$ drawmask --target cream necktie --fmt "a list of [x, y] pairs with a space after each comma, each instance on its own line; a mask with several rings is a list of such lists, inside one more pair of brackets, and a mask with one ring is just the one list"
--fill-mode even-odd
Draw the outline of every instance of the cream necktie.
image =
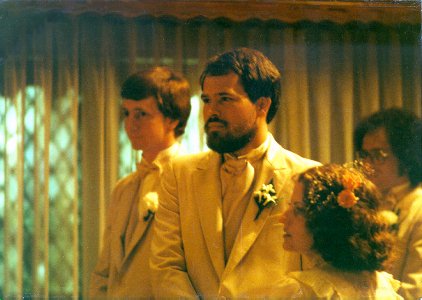
[[140, 180], [139, 178], [140, 185], [137, 192], [134, 196], [131, 207], [131, 212], [130, 212], [125, 234], [125, 253], [127, 253], [128, 249], [137, 225], [139, 221], [139, 214], [138, 209], [139, 201], [141, 201], [140, 197], [144, 195], [146, 190], [150, 191], [152, 183], [151, 182], [153, 178], [150, 178], [151, 173], [158, 170], [158, 166], [154, 163], [150, 163], [145, 160], [143, 160], [137, 164], [137, 172], [139, 172]]
[[247, 208], [248, 202], [245, 198], [249, 198], [250, 192], [254, 177], [254, 167], [245, 159], [238, 159], [234, 157], [227, 157], [221, 168], [221, 176], [223, 187], [223, 199], [222, 203], [223, 209], [223, 217], [224, 225], [223, 229], [224, 233], [225, 253], [225, 259], [227, 263], [237, 235], [239, 231], [243, 216]]

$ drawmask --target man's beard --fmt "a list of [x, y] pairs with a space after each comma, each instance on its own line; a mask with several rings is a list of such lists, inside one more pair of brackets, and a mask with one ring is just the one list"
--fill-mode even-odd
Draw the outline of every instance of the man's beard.
[[[255, 120], [253, 125], [245, 131], [239, 134], [228, 133], [224, 134], [220, 132], [216, 131], [209, 133], [207, 131], [207, 125], [205, 126], [205, 130], [207, 133], [207, 144], [209, 148], [221, 154], [226, 153], [232, 153], [237, 151], [247, 146], [250, 141], [256, 136], [257, 129]], [[219, 120], [219, 122], [223, 124], [227, 127], [227, 123], [223, 121]]]

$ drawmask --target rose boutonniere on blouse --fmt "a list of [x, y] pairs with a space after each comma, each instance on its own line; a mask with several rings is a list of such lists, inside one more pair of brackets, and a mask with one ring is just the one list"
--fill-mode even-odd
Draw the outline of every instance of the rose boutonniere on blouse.
[[256, 215], [254, 220], [257, 220], [263, 209], [272, 205], [276, 205], [278, 200], [276, 196], [276, 192], [273, 185], [272, 181], [270, 181], [270, 183], [266, 185], [267, 184], [263, 184], [260, 190], [254, 192], [254, 199], [256, 203], [258, 206], [258, 211]]
[[139, 218], [144, 220], [145, 222], [152, 218], [154, 215], [158, 207], [158, 193], [154, 192], [150, 192], [140, 199], [138, 207], [139, 217]]
[[380, 216], [385, 220], [389, 227], [390, 231], [394, 232], [398, 230], [398, 218], [399, 212], [396, 213], [396, 212], [389, 210], [381, 210], [379, 213]]

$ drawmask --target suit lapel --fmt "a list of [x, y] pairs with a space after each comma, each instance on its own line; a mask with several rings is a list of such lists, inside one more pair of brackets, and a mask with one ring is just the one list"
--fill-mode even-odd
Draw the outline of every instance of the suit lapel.
[[[132, 237], [126, 252], [124, 256], [126, 256], [125, 257], [122, 263], [123, 264], [130, 255], [136, 246], [147, 232], [154, 218], [154, 216], [152, 216], [146, 221], [145, 221], [141, 218], [139, 219]], [[160, 183], [158, 176], [154, 181], [153, 184], [154, 189], [157, 190], [159, 189]], [[136, 193], [137, 197], [136, 201], [140, 201], [139, 196], [139, 189], [134, 193]], [[138, 209], [137, 206], [136, 209]]]
[[284, 201], [284, 199], [280, 199], [284, 184], [289, 175], [287, 169], [283, 167], [283, 164], [280, 159], [283, 155], [275, 141], [272, 141], [263, 162], [262, 169], [256, 180], [241, 226], [241, 230], [237, 236], [226, 268], [225, 273], [229, 272], [235, 268], [236, 266], [247, 253], [259, 235], [273, 209], [274, 205], [263, 209], [257, 220], [254, 220], [258, 209], [258, 207], [253, 197], [253, 192], [259, 190], [263, 184], [268, 184], [272, 182], [275, 188], [276, 194], [280, 201]]
[[122, 262], [122, 267], [134, 249], [135, 247], [140, 241], [144, 235], [147, 231], [153, 221], [154, 217], [150, 217], [149, 220], [145, 221], [141, 219], [139, 221], [135, 229], [135, 231], [132, 238], [128, 248], [128, 251], [125, 253], [124, 258]]
[[124, 245], [125, 234], [128, 223], [132, 205], [133, 202], [128, 199], [133, 200], [133, 195], [137, 195], [139, 186], [139, 182], [133, 178], [128, 185], [122, 192], [118, 197], [127, 201], [124, 203], [119, 203], [120, 211], [119, 209], [115, 220], [116, 224], [116, 231], [112, 232], [113, 240], [112, 245], [113, 249], [112, 253], [115, 264], [119, 270], [122, 265], [125, 256]]
[[[258, 219], [254, 221], [258, 208], [253, 197], [253, 192], [248, 204], [248, 205], [241, 224], [241, 228], [237, 236], [230, 255], [225, 272], [229, 272], [235, 268], [235, 267], [245, 255], [256, 239], [262, 229], [269, 214], [273, 207], [263, 209]], [[264, 184], [270, 183], [273, 173], [273, 168], [264, 162], [262, 171], [260, 175], [257, 179], [253, 187], [253, 191], [256, 191]]]
[[221, 277], [224, 270], [224, 255], [223, 232], [222, 207], [221, 198], [221, 183], [219, 173], [220, 172], [221, 158], [217, 153], [210, 152], [208, 156], [201, 161], [196, 172], [193, 172], [193, 176], [192, 180], [193, 184], [192, 190], [197, 191], [199, 194], [193, 194], [198, 205], [198, 213], [203, 233], [212, 262], [218, 276]]

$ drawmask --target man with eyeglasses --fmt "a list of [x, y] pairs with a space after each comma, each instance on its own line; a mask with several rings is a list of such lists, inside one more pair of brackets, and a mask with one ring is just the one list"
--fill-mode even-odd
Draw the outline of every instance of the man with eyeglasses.
[[356, 128], [354, 134], [355, 149], [359, 159], [370, 164], [374, 171], [370, 178], [373, 183], [378, 187], [384, 196], [384, 202], [381, 209], [393, 211], [399, 217], [394, 227], [397, 235], [397, 257], [390, 271], [394, 277], [402, 282], [400, 293], [406, 299], [420, 299], [422, 295], [422, 157], [422, 120], [415, 115], [398, 108], [389, 108], [375, 113], [360, 122]]

